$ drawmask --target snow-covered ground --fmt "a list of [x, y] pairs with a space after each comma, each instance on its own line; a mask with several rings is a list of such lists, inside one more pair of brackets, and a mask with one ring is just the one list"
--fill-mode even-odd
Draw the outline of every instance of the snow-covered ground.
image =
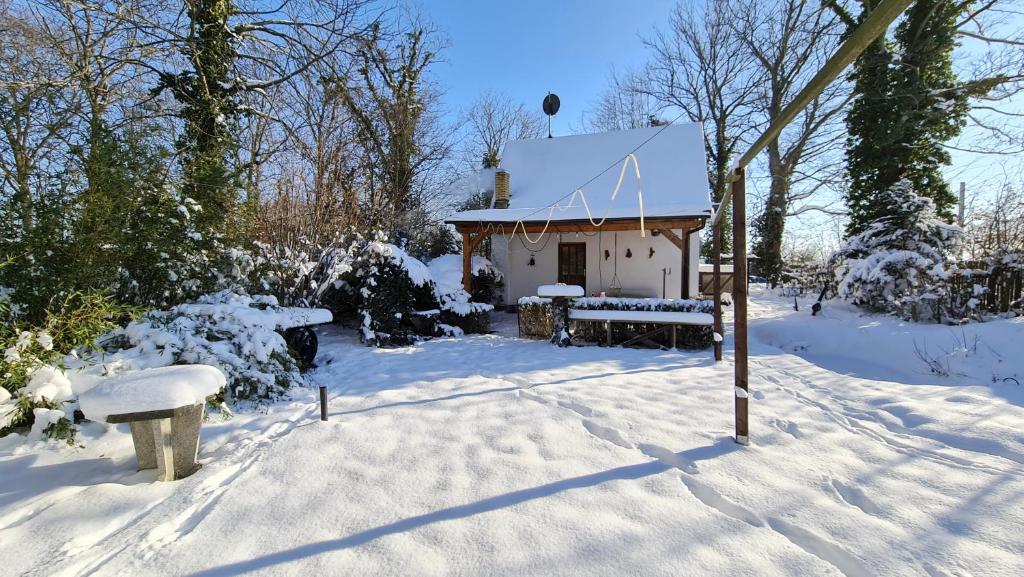
[[[1024, 574], [1024, 392], [1024, 318], [958, 328], [907, 325], [828, 303], [821, 318], [811, 318], [809, 298], [794, 312], [789, 301], [757, 292], [751, 304], [751, 447], [733, 444], [731, 338], [726, 338], [726, 362], [714, 364], [709, 352], [685, 353], [588, 347], [560, 349], [543, 342], [516, 340], [514, 316], [496, 314], [497, 335], [436, 340], [405, 349], [371, 349], [332, 326], [321, 333], [321, 355], [314, 379], [331, 388], [330, 423], [320, 423], [312, 390], [298, 391], [293, 400], [204, 425], [200, 471], [184, 481], [155, 484], [153, 471], [137, 472], [126, 427], [86, 426], [83, 449], [0, 446], [0, 557], [5, 575], [595, 575], [1018, 576]], [[915, 352], [914, 341], [949, 371], [950, 376], [933, 375]]]

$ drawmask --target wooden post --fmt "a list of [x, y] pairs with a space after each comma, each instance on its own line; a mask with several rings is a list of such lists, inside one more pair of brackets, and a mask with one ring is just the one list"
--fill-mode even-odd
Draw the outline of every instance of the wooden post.
[[714, 319], [713, 330], [718, 336], [713, 343], [714, 349], [714, 357], [716, 361], [722, 361], [722, 351], [723, 343], [720, 339], [724, 338], [724, 327], [722, 319], [721, 278], [721, 259], [722, 227], [718, 219], [714, 220], [712, 229], [713, 273], [713, 280], [712, 284], [714, 307]]
[[682, 229], [682, 245], [681, 250], [682, 254], [681, 271], [681, 298], [686, 299], [691, 298], [689, 282], [690, 270], [690, 263], [688, 257], [690, 250], [690, 232], [686, 229]]
[[463, 248], [463, 286], [466, 292], [472, 293], [472, 252], [473, 248], [471, 236], [468, 232], [462, 232]]
[[735, 362], [734, 382], [736, 442], [743, 445], [749, 444], [748, 421], [748, 371], [747, 278], [745, 180], [745, 168], [739, 167], [735, 171], [732, 183], [733, 207], [733, 248], [734, 252], [733, 265], [734, 269], [733, 280]]
[[321, 421], [328, 421], [327, 396], [327, 392], [325, 386], [320, 386], [319, 391], [320, 405]]

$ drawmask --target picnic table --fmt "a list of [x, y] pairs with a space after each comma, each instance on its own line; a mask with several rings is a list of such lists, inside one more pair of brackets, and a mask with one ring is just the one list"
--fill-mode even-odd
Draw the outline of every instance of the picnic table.
[[691, 312], [625, 310], [569, 309], [569, 319], [576, 321], [604, 322], [606, 328], [607, 340], [606, 344], [612, 347], [612, 323], [626, 323], [664, 325], [655, 330], [635, 335], [620, 346], [627, 346], [640, 342], [650, 342], [650, 338], [667, 330], [671, 333], [671, 347], [676, 349], [676, 334], [675, 327], [679, 325], [704, 326], [712, 326], [714, 321], [713, 316], [707, 313]]

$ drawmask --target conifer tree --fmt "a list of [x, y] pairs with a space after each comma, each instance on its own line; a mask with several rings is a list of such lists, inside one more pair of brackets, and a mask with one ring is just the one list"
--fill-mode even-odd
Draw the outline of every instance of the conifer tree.
[[191, 23], [189, 35], [181, 50], [192, 67], [175, 74], [162, 73], [158, 90], [170, 89], [176, 100], [184, 106], [179, 113], [186, 127], [177, 144], [182, 168], [184, 195], [198, 202], [203, 209], [196, 217], [201, 230], [223, 231], [237, 199], [238, 185], [227, 159], [236, 146], [232, 124], [238, 113], [237, 87], [230, 75], [231, 67], [237, 56], [236, 39], [228, 19], [236, 12], [232, 0], [195, 0], [186, 4]]
[[[995, 77], [976, 82], [960, 82], [952, 68], [952, 55], [955, 48], [958, 21], [978, 2], [945, 0], [918, 0], [909, 9], [897, 27], [893, 40], [877, 39], [856, 61], [853, 74], [855, 96], [848, 116], [847, 167], [851, 185], [846, 199], [850, 214], [847, 235], [859, 234], [871, 223], [884, 216], [885, 204], [879, 200], [880, 194], [907, 179], [916, 191], [932, 201], [939, 216], [950, 222], [956, 200], [942, 176], [941, 169], [951, 161], [943, 143], [959, 135], [965, 123], [970, 98], [984, 94], [1006, 79]], [[857, 23], [847, 15], [847, 23], [855, 27], [881, 0], [862, 0], [863, 10]]]

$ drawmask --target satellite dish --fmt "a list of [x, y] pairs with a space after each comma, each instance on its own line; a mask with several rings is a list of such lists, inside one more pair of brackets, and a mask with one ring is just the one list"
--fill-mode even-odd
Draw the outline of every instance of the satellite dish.
[[543, 110], [546, 115], [553, 116], [557, 113], [560, 107], [560, 101], [558, 95], [549, 92], [543, 101]]
[[557, 95], [549, 92], [544, 99], [542, 107], [544, 112], [548, 117], [548, 125], [549, 131], [548, 138], [552, 138], [551, 129], [551, 119], [558, 111], [560, 107], [560, 101]]

